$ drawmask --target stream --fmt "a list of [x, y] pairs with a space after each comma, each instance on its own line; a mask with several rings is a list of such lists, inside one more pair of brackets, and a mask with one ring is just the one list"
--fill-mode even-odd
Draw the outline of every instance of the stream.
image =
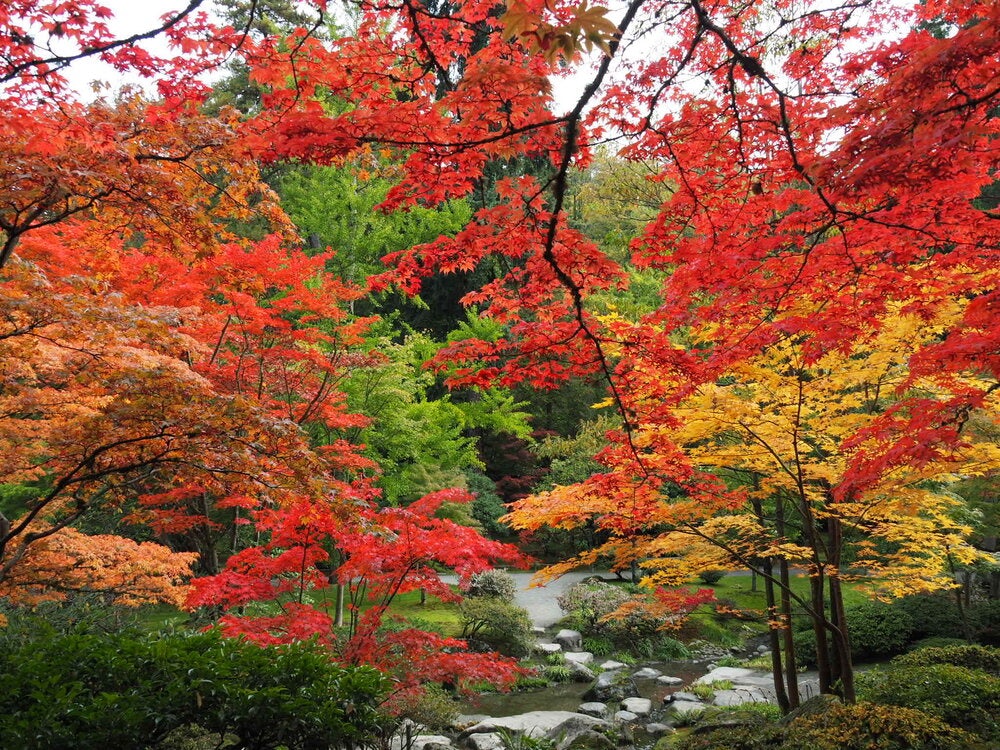
[[[461, 704], [460, 711], [464, 714], [483, 714], [496, 717], [517, 715], [533, 711], [577, 711], [580, 704], [587, 701], [582, 697], [591, 687], [591, 683], [567, 682], [553, 685], [537, 690], [504, 694], [493, 693], [483, 694]], [[706, 662], [689, 661], [644, 662], [629, 666], [629, 671], [634, 672], [644, 667], [654, 668], [666, 675], [677, 677], [684, 681], [681, 685], [669, 686], [650, 679], [636, 680], [640, 696], [651, 699], [655, 708], [661, 706], [665, 696], [680, 689], [706, 673]]]

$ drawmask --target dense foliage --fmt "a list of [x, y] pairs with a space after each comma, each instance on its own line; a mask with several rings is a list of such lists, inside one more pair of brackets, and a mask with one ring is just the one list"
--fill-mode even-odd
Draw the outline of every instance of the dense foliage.
[[19, 648], [5, 648], [0, 656], [0, 709], [5, 717], [0, 726], [0, 744], [8, 748], [160, 748], [174, 732], [196, 728], [223, 747], [268, 750], [274, 748], [348, 748], [375, 742], [385, 718], [379, 709], [389, 690], [387, 679], [372, 668], [336, 666], [322, 647], [304, 643], [263, 648], [240, 640], [224, 639], [216, 632], [197, 634], [85, 633], [38, 638]]
[[[778, 700], [784, 710], [798, 705], [794, 623], [804, 617], [823, 692], [855, 700], [851, 644], [868, 656], [895, 652], [910, 637], [900, 609], [852, 620], [843, 586], [863, 579], [886, 599], [963, 587], [956, 604], [963, 637], [993, 638], [999, 581], [970, 540], [987, 544], [1000, 450], [1000, 220], [995, 179], [1000, 162], [1000, 9], [994, 4], [952, 0], [863, 0], [817, 6], [795, 0], [629, 0], [617, 11], [573, 0], [349, 1], [341, 14], [326, 1], [229, 3], [195, 0], [134, 36], [120, 37], [96, 0], [15, 0], [0, 7], [0, 561], [0, 597], [17, 607], [94, 596], [115, 604], [181, 603], [232, 636], [269, 644], [314, 640], [345, 665], [373, 665], [398, 680], [400, 706], [430, 684], [512, 683], [519, 669], [509, 660], [465, 651], [462, 642], [386, 622], [396, 593], [419, 590], [450, 602], [459, 595], [440, 577], [529, 562], [514, 547], [483, 537], [477, 525], [497, 532], [498, 499], [510, 503], [506, 521], [560, 561], [547, 574], [599, 563], [643, 581], [646, 594], [621, 600], [616, 612], [571, 606], [594, 629], [617, 627], [623, 639], [648, 639], [710, 600], [710, 592], [680, 588], [705, 571], [750, 568], [763, 582]], [[138, 85], [82, 94], [67, 77], [81, 60], [99, 60]], [[989, 694], [989, 676], [957, 674], [975, 695]], [[807, 593], [791, 586], [795, 568], [807, 573]], [[543, 427], [562, 432], [539, 450]], [[603, 420], [585, 425], [596, 400]]]

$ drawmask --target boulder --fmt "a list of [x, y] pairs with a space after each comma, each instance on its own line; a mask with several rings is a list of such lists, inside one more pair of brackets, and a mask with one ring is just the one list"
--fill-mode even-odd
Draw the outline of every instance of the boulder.
[[635, 697], [627, 697], [621, 703], [622, 710], [629, 712], [638, 716], [648, 716], [652, 708], [652, 702], [649, 698]]
[[712, 704], [719, 706], [735, 706], [753, 703], [764, 703], [768, 702], [768, 698], [764, 691], [760, 688], [755, 686], [748, 686], [716, 691], [712, 698]]
[[671, 733], [675, 731], [674, 728], [662, 723], [653, 722], [645, 725], [644, 730], [647, 734], [654, 738], [663, 736]]
[[607, 704], [600, 702], [587, 702], [580, 705], [577, 709], [579, 713], [599, 718], [605, 718], [607, 714], [608, 710]]
[[769, 721], [760, 714], [749, 711], [733, 710], [735, 711], [720, 712], [698, 721], [691, 731], [692, 736], [710, 733], [720, 729], [747, 727], [751, 728], [764, 726]]
[[670, 703], [678, 701], [701, 702], [701, 699], [696, 694], [685, 691], [678, 691], [664, 697], [664, 703]]
[[626, 710], [620, 710], [615, 713], [614, 717], [615, 721], [626, 724], [636, 722], [639, 717], [635, 714]]
[[567, 629], [561, 629], [555, 636], [553, 640], [557, 643], [561, 645], [564, 650], [569, 651], [582, 651], [583, 637], [579, 631]]
[[581, 731], [599, 726], [606, 726], [606, 721], [570, 711], [534, 711], [528, 713], [505, 717], [491, 717], [465, 729], [460, 735], [460, 740], [464, 740], [474, 735], [493, 733], [503, 729], [512, 734], [539, 737], [546, 735], [557, 728], [567, 731]]
[[620, 701], [627, 697], [638, 696], [638, 691], [635, 681], [628, 675], [619, 670], [601, 673], [589, 691], [584, 695], [584, 699], [605, 702]]
[[558, 653], [562, 651], [562, 646], [557, 643], [537, 643], [535, 647], [537, 652], [544, 654]]
[[506, 750], [506, 747], [500, 734], [496, 733], [471, 734], [464, 742], [471, 750]]
[[591, 730], [586, 730], [570, 739], [564, 738], [558, 741], [556, 745], [556, 750], [616, 750], [617, 747], [613, 741], [605, 735], [599, 732]]
[[593, 662], [593, 654], [589, 652], [572, 651], [564, 653], [564, 657], [567, 662], [574, 662], [580, 664], [588, 664]]
[[567, 661], [566, 666], [570, 671], [574, 682], [588, 683], [593, 682], [596, 678], [595, 673], [585, 665], [574, 661]]
[[[419, 734], [412, 737], [409, 746], [409, 750], [454, 750], [451, 738], [441, 735], [429, 735]], [[405, 739], [403, 735], [396, 735], [392, 740], [391, 747], [395, 750], [402, 750], [405, 744]]]
[[614, 750], [614, 744], [601, 732], [610, 726], [605, 720], [580, 713], [576, 713], [547, 731], [545, 737], [553, 741], [557, 750], [587, 750]]
[[663, 675], [655, 679], [657, 682], [664, 685], [671, 686], [679, 685], [683, 684], [683, 680], [679, 677]]
[[624, 663], [618, 661], [612, 660], [608, 660], [599, 665], [602, 670], [607, 671], [617, 670], [622, 669], [628, 666]]

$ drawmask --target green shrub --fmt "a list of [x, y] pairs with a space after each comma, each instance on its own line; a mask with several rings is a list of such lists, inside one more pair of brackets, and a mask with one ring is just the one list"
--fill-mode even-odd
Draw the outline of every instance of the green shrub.
[[[904, 666], [894, 663], [885, 669], [874, 670], [857, 675], [857, 685], [859, 697], [875, 703], [916, 709], [939, 718], [950, 725], [970, 731], [990, 740], [1000, 740], [1000, 717], [995, 709], [1000, 703], [1000, 679], [983, 671], [947, 664], [929, 664], [925, 666]], [[933, 649], [910, 653], [903, 658], [919, 657]]]
[[471, 577], [467, 592], [468, 597], [492, 597], [508, 603], [513, 603], [518, 586], [511, 574], [504, 570], [496, 569], [490, 569], [475, 574]]
[[981, 670], [989, 673], [996, 677], [1000, 677], [1000, 648], [963, 644], [942, 647], [928, 647], [895, 657], [892, 661], [893, 666], [925, 666], [937, 664], [947, 664], [974, 670]]
[[726, 571], [716, 569], [703, 570], [698, 575], [698, 579], [703, 583], [707, 585], [713, 585], [717, 583], [726, 575]]
[[953, 637], [964, 632], [960, 614], [953, 596], [941, 593], [912, 595], [894, 601], [891, 605], [893, 609], [904, 612], [909, 618], [912, 626], [910, 638], [916, 640], [933, 637]]
[[368, 741], [378, 728], [378, 706], [388, 687], [384, 677], [373, 669], [334, 665], [327, 651], [309, 644], [264, 648], [211, 633], [149, 636], [126, 633], [107, 635], [83, 634], [39, 638], [21, 648], [0, 655], [0, 747], [26, 749], [150, 748], [181, 727], [197, 727], [218, 737], [233, 735], [246, 749], [323, 747]]
[[575, 617], [585, 635], [601, 629], [601, 620], [615, 611], [631, 598], [631, 594], [620, 587], [598, 581], [585, 581], [570, 586], [564, 594], [558, 597], [557, 601], [563, 612]]
[[550, 665], [545, 667], [542, 673], [546, 680], [553, 683], [559, 683], [568, 682], [573, 679], [573, 672], [568, 666], [562, 665]]
[[[693, 718], [686, 717], [677, 726], [693, 726], [692, 731], [686, 734], [680, 732], [657, 743], [656, 750], [779, 750], [784, 736], [784, 728], [769, 722], [768, 718], [751, 711], [720, 712], [710, 708], [700, 712]], [[746, 721], [735, 726], [729, 724], [734, 718], [732, 712], [741, 715]], [[720, 716], [726, 716], [725, 723], [720, 722]]]
[[916, 710], [894, 706], [860, 703], [855, 705], [832, 704], [827, 710], [797, 718], [788, 725], [779, 750], [967, 750], [973, 740], [967, 733], [949, 726], [939, 719]]
[[1000, 600], [994, 599], [979, 602], [971, 609], [969, 616], [976, 640], [984, 644], [1000, 646]]
[[531, 620], [526, 610], [509, 602], [494, 597], [474, 597], [463, 600], [460, 606], [461, 615], [463, 624], [462, 637], [473, 641], [473, 645], [512, 656], [525, 656], [530, 653], [534, 642]]
[[408, 694], [395, 701], [394, 708], [394, 714], [401, 720], [408, 719], [421, 727], [434, 730], [443, 730], [451, 726], [459, 715], [458, 706], [453, 696], [439, 685], [426, 684], [420, 692]]
[[913, 621], [909, 614], [884, 602], [873, 600], [847, 609], [845, 614], [854, 656], [859, 659], [870, 659], [886, 657], [901, 653], [905, 650], [913, 630]]
[[929, 648], [937, 648], [957, 646], [964, 646], [969, 644], [964, 639], [956, 638], [939, 637], [935, 636], [922, 639], [913, 643], [911, 643], [909, 647], [911, 651]]
[[583, 647], [584, 651], [590, 652], [596, 657], [607, 657], [612, 655], [617, 651], [614, 643], [610, 638], [603, 636], [587, 636], [585, 635], [583, 639]]

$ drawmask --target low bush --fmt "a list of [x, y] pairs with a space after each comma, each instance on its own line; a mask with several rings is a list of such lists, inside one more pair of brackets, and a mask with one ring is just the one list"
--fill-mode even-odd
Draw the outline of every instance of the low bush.
[[490, 569], [472, 575], [466, 592], [468, 597], [492, 597], [511, 604], [514, 600], [517, 589], [516, 582], [511, 574], [504, 570], [496, 569]]
[[940, 647], [928, 647], [895, 657], [892, 661], [892, 666], [927, 666], [937, 664], [946, 664], [974, 670], [982, 670], [996, 677], [1000, 677], [1000, 648], [963, 644]]
[[325, 649], [308, 644], [265, 648], [209, 633], [150, 636], [135, 633], [58, 635], [38, 638], [21, 648], [0, 653], [0, 747], [24, 750], [60, 748], [153, 748], [181, 728], [194, 728], [221, 738], [232, 735], [245, 749], [341, 747], [372, 740], [381, 720], [377, 709], [389, 686], [383, 676], [372, 668], [336, 666]]
[[903, 613], [910, 618], [911, 626], [911, 639], [916, 640], [934, 637], [952, 637], [963, 634], [963, 626], [961, 616], [953, 596], [945, 593], [921, 594], [903, 597], [892, 602], [892, 608]]
[[569, 587], [564, 594], [558, 597], [557, 601], [562, 611], [574, 618], [582, 630], [593, 632], [600, 629], [599, 624], [602, 619], [614, 612], [630, 599], [632, 595], [618, 586], [597, 581], [587, 581], [575, 584]]
[[519, 657], [528, 655], [531, 651], [534, 641], [531, 620], [526, 610], [509, 602], [493, 597], [474, 597], [463, 600], [460, 609], [463, 624], [462, 637], [470, 641], [470, 645], [483, 650], [494, 650], [506, 655]]
[[938, 648], [969, 645], [964, 639], [956, 638], [937, 637], [936, 636], [922, 639], [910, 644], [909, 648], [911, 651], [929, 648]]
[[894, 706], [860, 703], [855, 705], [832, 704], [827, 710], [795, 719], [787, 727], [783, 741], [778, 747], [782, 750], [905, 750], [967, 750], [974, 739], [963, 731], [950, 726], [939, 719], [917, 710]]
[[716, 569], [703, 570], [698, 575], [698, 579], [703, 583], [707, 585], [713, 585], [717, 583], [726, 575], [726, 571]]
[[[946, 664], [928, 664], [924, 666], [910, 666], [894, 663], [889, 666], [857, 675], [858, 696], [873, 703], [916, 709], [936, 717], [950, 725], [964, 729], [991, 741], [1000, 740], [1000, 716], [995, 708], [1000, 705], [1000, 679], [980, 670]], [[903, 658], [919, 657], [932, 649], [910, 653]]]
[[884, 602], [873, 600], [847, 609], [845, 613], [854, 656], [859, 659], [877, 659], [902, 653], [910, 641], [913, 630], [913, 619], [909, 614]]

